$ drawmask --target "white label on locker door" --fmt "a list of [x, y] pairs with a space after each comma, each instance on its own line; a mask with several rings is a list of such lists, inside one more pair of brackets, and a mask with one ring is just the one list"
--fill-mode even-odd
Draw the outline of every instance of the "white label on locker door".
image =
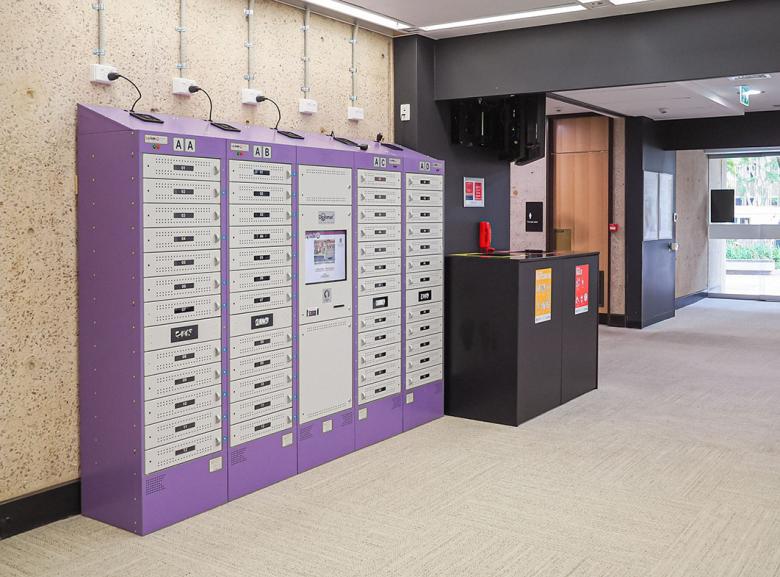
[[359, 333], [358, 340], [358, 350], [360, 351], [387, 344], [399, 342], [401, 339], [401, 327], [397, 326], [395, 327], [388, 327], [381, 329]]
[[231, 404], [231, 423], [236, 424], [248, 420], [257, 418], [280, 410], [292, 408], [293, 397], [291, 388], [289, 389], [270, 393], [240, 402], [235, 402]]
[[397, 360], [380, 364], [365, 368], [360, 370], [358, 376], [358, 386], [360, 387], [391, 378], [399, 377], [401, 373], [401, 364], [400, 360]]
[[292, 445], [293, 443], [293, 433], [288, 433], [282, 436], [282, 448], [287, 447]]
[[245, 249], [234, 249], [230, 251], [230, 270], [236, 270], [255, 268], [264, 268], [284, 266], [290, 264], [292, 260], [292, 248], [281, 246], [279, 247], [261, 247]]
[[437, 239], [411, 240], [407, 241], [407, 256], [411, 257], [414, 256], [419, 255], [440, 254], [443, 249], [443, 245], [442, 240], [439, 238]]
[[290, 206], [280, 205], [241, 205], [231, 204], [229, 223], [231, 227], [238, 226], [263, 226], [267, 225], [282, 226], [290, 226], [292, 219], [292, 214]]
[[203, 182], [188, 180], [143, 178], [143, 199], [145, 203], [195, 203], [220, 204], [220, 182]]
[[401, 355], [401, 348], [400, 343], [393, 343], [386, 345], [361, 351], [358, 353], [358, 366], [360, 369], [378, 364], [400, 359]]
[[401, 210], [399, 207], [385, 206], [367, 206], [359, 209], [358, 214], [358, 220], [359, 224], [368, 223], [392, 223], [401, 222]]
[[439, 366], [428, 367], [417, 371], [407, 373], [406, 388], [409, 389], [415, 388], [442, 379], [442, 368], [440, 364]]
[[219, 361], [221, 357], [221, 348], [219, 340], [209, 342], [157, 350], [144, 353], [145, 376], [150, 376], [155, 374], [198, 366]]
[[439, 254], [414, 257], [410, 257], [406, 259], [406, 270], [410, 273], [420, 272], [433, 270], [434, 271], [439, 271], [443, 270], [443, 257]]
[[401, 272], [401, 258], [395, 258], [393, 259], [379, 259], [363, 260], [358, 263], [358, 279], [380, 276], [391, 275], [399, 275]]
[[443, 338], [441, 333], [414, 339], [410, 339], [406, 340], [407, 354], [412, 355], [422, 353], [431, 350], [442, 349]]
[[221, 385], [181, 393], [145, 402], [145, 426], [169, 419], [175, 418], [219, 406], [221, 402]]
[[391, 292], [396, 292], [401, 290], [401, 279], [400, 275], [391, 275], [389, 276], [370, 277], [359, 280], [358, 285], [358, 295], [360, 296]]
[[401, 225], [389, 223], [387, 224], [372, 224], [374, 225], [364, 224], [360, 225], [359, 230], [359, 241], [376, 241], [393, 240], [397, 241], [401, 239]]
[[441, 270], [436, 271], [432, 271], [410, 274], [406, 276], [406, 289], [420, 289], [443, 285], [443, 274]]
[[219, 295], [209, 295], [211, 296], [152, 302], [144, 304], [144, 326], [150, 326], [196, 320], [217, 316], [221, 315], [221, 300]]
[[145, 302], [169, 299], [180, 299], [220, 293], [221, 285], [219, 272], [210, 274], [188, 275], [179, 277], [173, 276], [144, 278], [144, 298]]
[[230, 227], [230, 249], [269, 246], [289, 245], [292, 240], [292, 232], [290, 226], [241, 226], [237, 227]]
[[173, 137], [173, 148], [174, 152], [196, 152], [196, 142], [194, 139], [190, 139], [178, 137]]
[[443, 218], [443, 209], [440, 207], [409, 207], [407, 210], [407, 222], [442, 222]]
[[219, 339], [221, 333], [220, 318], [210, 318], [202, 320], [149, 327], [144, 329], [144, 350], [147, 351], [192, 344]]
[[161, 154], [143, 154], [143, 178], [172, 179], [207, 181], [220, 181], [220, 159], [185, 156], [180, 156]]
[[220, 451], [222, 447], [222, 433], [217, 431], [154, 448], [145, 452], [145, 474], [150, 474], [160, 470]]
[[289, 327], [292, 325], [292, 311], [291, 307], [287, 307], [260, 312], [245, 313], [238, 315], [232, 315], [230, 320], [231, 332], [231, 336], [238, 336], [251, 333], [253, 334], [265, 332], [271, 330]]
[[332, 419], [328, 419], [322, 422], [322, 432], [325, 433], [332, 431], [333, 427], [333, 423]]
[[144, 230], [144, 252], [159, 252], [189, 250], [200, 250], [219, 249], [221, 236], [219, 227], [200, 228], [148, 228]]
[[414, 393], [412, 392], [408, 392], [406, 395], [405, 400], [406, 404], [412, 404], [414, 401]]
[[179, 204], [166, 204], [144, 203], [144, 227], [184, 227], [207, 226], [212, 227], [219, 226], [220, 218], [220, 207], [216, 205], [196, 204], [189, 205]]
[[240, 204], [280, 204], [289, 205], [291, 202], [292, 192], [291, 185], [285, 184], [261, 183], [251, 183], [229, 182], [229, 194], [230, 202]]
[[231, 390], [230, 402], [236, 402], [268, 393], [288, 388], [292, 386], [292, 369], [288, 369], [277, 372], [265, 374], [244, 379], [232, 380], [230, 384]]
[[231, 359], [262, 352], [269, 351], [291, 346], [293, 339], [292, 329], [288, 327], [274, 330], [264, 331], [259, 334], [249, 334], [231, 337], [230, 341], [231, 353]]
[[426, 288], [407, 290], [406, 303], [407, 307], [441, 301], [443, 293], [441, 286], [433, 286]]
[[394, 292], [392, 293], [385, 293], [374, 295], [368, 295], [359, 297], [358, 304], [358, 311], [360, 315], [376, 312], [386, 311], [400, 308], [401, 304], [401, 292]]
[[245, 313], [285, 307], [291, 305], [292, 301], [292, 290], [289, 286], [280, 288], [255, 291], [235, 292], [230, 295], [230, 310], [231, 314], [240, 314]]
[[407, 322], [409, 323], [428, 319], [441, 317], [443, 313], [443, 305], [441, 301], [437, 302], [407, 307]]
[[291, 267], [287, 266], [288, 267], [261, 269], [243, 270], [234, 272], [230, 275], [231, 291], [261, 290], [281, 287], [290, 285], [292, 278]]
[[230, 426], [231, 442], [231, 448], [243, 443], [276, 433], [290, 428], [293, 422], [291, 409], [275, 413], [234, 425]]
[[388, 241], [386, 242], [362, 242], [358, 243], [358, 255], [360, 260], [365, 259], [401, 257], [401, 243], [394, 241]]
[[150, 449], [162, 445], [216, 430], [221, 428], [221, 408], [213, 409], [171, 419], [156, 423], [145, 427], [145, 449]]
[[202, 251], [166, 252], [144, 254], [144, 273], [146, 277], [175, 275], [185, 275], [220, 271], [220, 250]]
[[288, 348], [280, 350], [246, 356], [232, 360], [230, 368], [231, 379], [241, 379], [267, 373], [274, 372], [291, 367], [292, 361], [292, 349]]
[[221, 362], [205, 365], [144, 377], [145, 389], [145, 397], [146, 401], [169, 395], [221, 384]]
[[411, 240], [433, 238], [441, 238], [443, 235], [443, 223], [407, 223], [407, 239]]
[[144, 134], [144, 142], [148, 144], [153, 144], [168, 145], [168, 137], [162, 135]]
[[399, 206], [401, 203], [401, 191], [397, 189], [377, 188], [358, 188], [358, 206], [376, 205], [393, 206]]
[[367, 407], [363, 407], [359, 409], [358, 414], [358, 420], [365, 420], [368, 416], [368, 409]]
[[[292, 180], [292, 170], [289, 164], [253, 161], [229, 160], [230, 177], [230, 181], [249, 182], [264, 182], [273, 183], [290, 184]], [[260, 156], [263, 158], [270, 158], [270, 146], [268, 149], [268, 156]], [[255, 151], [265, 152], [261, 148], [255, 147]]]
[[359, 332], [364, 332], [368, 330], [373, 330], [389, 326], [401, 325], [401, 312], [399, 308], [393, 310], [383, 311], [360, 315], [359, 314], [358, 321]]

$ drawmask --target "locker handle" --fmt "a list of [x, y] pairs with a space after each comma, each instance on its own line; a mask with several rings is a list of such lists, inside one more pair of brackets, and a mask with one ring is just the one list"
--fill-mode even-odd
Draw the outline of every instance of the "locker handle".
[[174, 432], [177, 433], [190, 429], [195, 428], [196, 424], [194, 421], [175, 427]]
[[253, 260], [256, 261], [263, 261], [270, 260], [271, 256], [267, 254], [263, 255], [254, 255]]
[[174, 212], [173, 214], [173, 218], [176, 219], [191, 219], [195, 216], [193, 212]]
[[270, 301], [271, 297], [266, 296], [264, 297], [257, 297], [252, 300], [256, 304], [265, 303]]
[[173, 289], [176, 290], [191, 289], [195, 287], [194, 283], [180, 283], [174, 285]]
[[180, 385], [189, 383], [195, 381], [195, 377], [196, 376], [192, 375], [190, 376], [174, 380], [174, 385]]
[[219, 211], [214, 211], [213, 214], [213, 220], [217, 221], [221, 218], [220, 217]]
[[179, 402], [174, 404], [174, 409], [186, 408], [186, 407], [194, 405], [196, 401], [195, 399], [187, 399], [189, 400]]
[[176, 266], [190, 266], [194, 264], [194, 259], [182, 259], [180, 260], [174, 260], [173, 265]]
[[269, 339], [265, 339], [254, 341], [254, 346], [262, 346], [270, 343], [271, 341], [270, 337]]
[[191, 452], [195, 450], [196, 449], [196, 445], [192, 445], [187, 447], [186, 447], [175, 451], [175, 456], [177, 456]]
[[174, 358], [174, 362], [176, 362], [184, 360], [189, 360], [195, 357], [195, 353], [193, 352], [194, 353], [190, 353], [178, 355], [177, 354]]
[[259, 431], [263, 429], [268, 428], [271, 426], [271, 422], [267, 422], [262, 424], [261, 424], [254, 427], [254, 431]]
[[253, 191], [253, 195], [256, 197], [269, 197], [271, 193], [269, 192], [271, 191]]
[[263, 381], [256, 383], [255, 382], [254, 389], [258, 389], [263, 387], [268, 386], [271, 384], [271, 379]]
[[270, 359], [266, 359], [266, 360], [256, 362], [255, 364], [254, 362], [254, 367], [257, 368], [271, 364], [271, 360]]
[[189, 312], [193, 312], [195, 310], [195, 306], [194, 305], [192, 306], [180, 307], [174, 308], [174, 314], [180, 314]]
[[253, 278], [253, 282], [264, 282], [270, 280], [270, 275], [265, 275], [263, 276], [258, 276]]
[[258, 410], [264, 408], [265, 408], [271, 405], [271, 401], [264, 401], [266, 402], [259, 403], [255, 405], [254, 406], [254, 410]]

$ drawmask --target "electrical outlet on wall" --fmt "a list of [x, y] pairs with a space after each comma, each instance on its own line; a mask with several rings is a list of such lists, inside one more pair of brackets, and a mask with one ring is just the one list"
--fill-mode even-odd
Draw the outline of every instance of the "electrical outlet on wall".
[[108, 74], [111, 72], [116, 72], [116, 68], [110, 65], [94, 63], [90, 65], [90, 79], [91, 83], [108, 85], [113, 83], [108, 78]]
[[181, 77], [173, 77], [172, 82], [172, 93], [176, 95], [190, 96], [189, 87], [196, 84], [193, 80]]
[[348, 120], [359, 121], [364, 119], [364, 109], [360, 107], [348, 106], [348, 112], [347, 116]]
[[257, 98], [259, 96], [263, 96], [262, 91], [256, 89], [246, 88], [241, 89], [241, 100], [242, 104], [253, 105], [258, 105]]
[[318, 104], [316, 100], [312, 99], [305, 98], [301, 98], [299, 101], [299, 113], [304, 114], [310, 115], [318, 112]]

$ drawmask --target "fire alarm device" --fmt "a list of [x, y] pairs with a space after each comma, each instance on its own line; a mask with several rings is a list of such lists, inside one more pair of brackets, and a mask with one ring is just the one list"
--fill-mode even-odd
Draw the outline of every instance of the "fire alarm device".
[[619, 224], [615, 223], [610, 223], [609, 226], [609, 232], [614, 233], [618, 232], [619, 230]]

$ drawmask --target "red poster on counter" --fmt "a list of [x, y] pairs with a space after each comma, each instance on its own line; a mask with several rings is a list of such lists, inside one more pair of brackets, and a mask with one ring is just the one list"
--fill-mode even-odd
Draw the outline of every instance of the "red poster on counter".
[[585, 264], [586, 265], [577, 265], [575, 271], [575, 296], [574, 311], [576, 315], [588, 312], [589, 308], [589, 295], [588, 291], [589, 283], [589, 265]]

